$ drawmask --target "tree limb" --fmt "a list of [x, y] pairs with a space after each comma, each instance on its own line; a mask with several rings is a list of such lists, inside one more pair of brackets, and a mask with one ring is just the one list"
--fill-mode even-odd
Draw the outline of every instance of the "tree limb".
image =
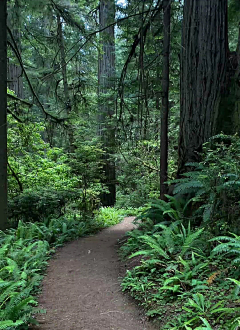
[[7, 97], [14, 100], [22, 103], [28, 106], [28, 107], [32, 107], [33, 105], [33, 104], [28, 102], [13, 95], [9, 93], [7, 93]]
[[18, 176], [10, 165], [8, 161], [7, 160], [7, 164], [9, 168], [12, 173], [13, 176], [16, 180], [18, 184], [20, 191], [21, 192], [23, 192], [23, 186], [21, 182], [18, 177]]

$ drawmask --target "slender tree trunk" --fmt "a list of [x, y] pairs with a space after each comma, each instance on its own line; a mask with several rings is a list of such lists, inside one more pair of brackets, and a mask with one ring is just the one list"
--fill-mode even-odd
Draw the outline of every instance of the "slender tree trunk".
[[227, 0], [185, 0], [184, 5], [181, 56], [181, 99], [180, 122], [179, 155], [179, 167], [178, 172], [180, 173], [184, 170], [185, 162], [199, 161], [199, 153], [202, 149], [202, 144], [216, 132], [216, 126], [222, 89], [226, 80], [227, 56], [228, 51], [227, 20]]
[[6, 116], [7, 112], [7, 31], [6, 27], [7, 11], [7, 0], [0, 0], [0, 83], [0, 145], [0, 230], [7, 228], [7, 120]]
[[[63, 36], [62, 25], [61, 19], [59, 14], [57, 14], [58, 34], [58, 42], [60, 51], [62, 75], [63, 79], [64, 95], [66, 111], [66, 115], [69, 116], [72, 110], [71, 101], [69, 94], [69, 89], [67, 75], [67, 69], [65, 53], [64, 38]], [[68, 128], [69, 145], [69, 150], [70, 152], [74, 152], [74, 136], [72, 126], [71, 128], [71, 124]]]
[[[110, 206], [114, 205], [116, 198], [116, 185], [115, 183], [116, 179], [115, 162], [113, 157], [115, 153], [115, 126], [114, 122], [115, 106], [114, 93], [115, 81], [115, 43], [114, 26], [112, 26], [100, 33], [100, 41], [102, 49], [101, 53], [99, 55], [99, 67], [98, 72], [99, 94], [99, 133], [105, 153], [103, 161], [103, 169], [105, 177], [103, 183], [107, 186], [109, 193], [103, 193], [101, 197], [101, 201], [104, 206]], [[114, 0], [100, 0], [99, 17], [99, 22], [100, 28], [106, 27], [109, 23], [114, 21], [115, 15], [115, 11]]]
[[168, 128], [169, 106], [169, 70], [170, 64], [169, 60], [170, 56], [170, 34], [171, 12], [171, 0], [163, 0], [163, 31], [164, 35], [163, 44], [163, 61], [162, 84], [162, 98], [161, 121], [161, 138], [160, 169], [160, 195], [161, 199], [165, 199], [165, 195], [167, 192], [167, 186], [165, 183], [168, 177]]

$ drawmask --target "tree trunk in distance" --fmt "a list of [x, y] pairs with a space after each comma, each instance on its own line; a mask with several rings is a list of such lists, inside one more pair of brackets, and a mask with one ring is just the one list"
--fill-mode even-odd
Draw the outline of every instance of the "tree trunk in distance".
[[[101, 202], [103, 206], [114, 206], [116, 199], [116, 179], [115, 162], [113, 158], [115, 151], [115, 127], [113, 119], [115, 112], [114, 87], [115, 87], [115, 43], [114, 26], [112, 26], [100, 33], [100, 42], [102, 49], [101, 53], [99, 55], [98, 77], [99, 91], [99, 114], [98, 118], [99, 126], [99, 135], [101, 139], [105, 153], [103, 160], [103, 171], [105, 177], [102, 182], [107, 186], [109, 193], [103, 193], [101, 196]], [[114, 0], [101, 0], [99, 10], [99, 23], [101, 29], [113, 22], [115, 17], [115, 9]]]
[[0, 230], [6, 229], [8, 225], [7, 218], [7, 115], [6, 117], [7, 111], [7, 31], [6, 27], [7, 13], [7, 0], [0, 0], [0, 83], [0, 145]]
[[160, 199], [166, 199], [165, 194], [167, 194], [167, 186], [166, 182], [168, 177], [168, 128], [169, 106], [169, 70], [170, 64], [169, 60], [170, 56], [170, 36], [171, 30], [170, 32], [171, 14], [171, 0], [163, 0], [163, 31], [164, 35], [163, 40], [163, 61], [162, 84], [162, 98], [161, 121], [161, 125], [160, 154]]
[[[14, 91], [17, 96], [22, 99], [24, 98], [23, 85], [23, 80], [22, 76], [23, 74], [22, 69], [19, 65], [14, 63], [9, 58], [8, 67], [8, 85], [9, 89]], [[18, 47], [19, 52], [21, 53], [21, 42], [20, 21], [21, 23], [20, 17], [21, 13], [20, 2], [19, 0], [15, 0], [14, 4], [11, 8], [10, 6], [10, 11], [8, 17], [8, 25], [11, 30], [12, 33], [15, 41]]]
[[221, 97], [221, 90], [225, 82], [226, 75], [228, 44], [227, 9], [228, 4], [227, 0], [185, 0], [184, 5], [181, 56], [181, 95], [180, 118], [179, 155], [178, 174], [184, 171], [184, 167], [187, 162], [199, 161], [199, 153], [202, 149], [202, 144], [214, 134], [218, 115], [219, 105]]

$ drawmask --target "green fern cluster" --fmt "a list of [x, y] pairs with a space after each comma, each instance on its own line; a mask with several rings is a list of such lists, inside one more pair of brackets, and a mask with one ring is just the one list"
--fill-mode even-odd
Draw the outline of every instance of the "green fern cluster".
[[185, 199], [178, 198], [178, 199], [168, 195], [165, 196], [168, 198], [168, 201], [160, 200], [156, 199], [151, 201], [147, 204], [146, 209], [137, 219], [143, 223], [149, 220], [149, 219], [152, 220], [153, 224], [161, 223], [165, 221], [169, 222], [170, 221], [175, 221], [182, 220], [185, 218], [186, 204]]
[[197, 211], [196, 215], [201, 215], [204, 222], [212, 223], [214, 220], [214, 228], [218, 227], [218, 232], [222, 227], [227, 225], [235, 230], [239, 231], [238, 220], [240, 213], [240, 207], [239, 203], [240, 193], [240, 168], [238, 165], [240, 162], [240, 140], [238, 136], [226, 136], [221, 134], [211, 138], [209, 142], [204, 145], [203, 161], [199, 163], [190, 163], [185, 164], [194, 170], [183, 174], [182, 178], [170, 182], [176, 184], [174, 191], [175, 197], [188, 196], [190, 204], [197, 204]]
[[[177, 209], [184, 215], [184, 207], [177, 208], [167, 202], [156, 201], [154, 211], [158, 210], [160, 214], [165, 215], [169, 212], [176, 221], [170, 222], [169, 218], [161, 217], [163, 221], [155, 223], [154, 218], [140, 217], [143, 222], [139, 224], [139, 228], [131, 232], [128, 240], [122, 247], [126, 255], [130, 255], [130, 258], [136, 258], [138, 265], [132, 269], [128, 270], [122, 282], [122, 290], [127, 291], [148, 310], [147, 315], [151, 317], [156, 317], [162, 322], [160, 329], [189, 330], [198, 329], [211, 330], [215, 329], [230, 330], [237, 330], [239, 325], [238, 296], [240, 289], [240, 282], [234, 279], [239, 277], [240, 239], [238, 235], [234, 234], [212, 238], [213, 234], [207, 225], [203, 227], [197, 227], [185, 218], [179, 221]], [[232, 278], [232, 282], [237, 285], [237, 289], [233, 289], [233, 284], [225, 280], [226, 274]], [[224, 258], [221, 257], [224, 252]]]
[[34, 321], [31, 315], [37, 303], [31, 294], [34, 293], [41, 280], [43, 268], [46, 266], [50, 250], [49, 245], [47, 241], [41, 241], [33, 242], [33, 240], [27, 239], [17, 239], [17, 236], [2, 233], [2, 242], [0, 250], [0, 291], [0, 329], [8, 329], [9, 327], [12, 329], [23, 324], [33, 323]]
[[156, 228], [161, 232], [157, 233], [147, 234], [139, 236], [138, 239], [145, 248], [132, 254], [130, 258], [141, 255], [160, 260], [164, 262], [177, 255], [184, 257], [188, 253], [196, 249], [196, 245], [198, 244], [198, 240], [205, 229], [203, 228], [196, 230], [191, 230], [190, 221], [187, 228], [180, 222], [175, 222], [167, 226], [163, 224], [158, 224], [154, 226], [154, 230]]
[[215, 254], [224, 254], [234, 256], [232, 263], [238, 266], [239, 268], [240, 260], [240, 236], [237, 235], [233, 233], [232, 232], [231, 236], [221, 236], [213, 238], [209, 241], [213, 242], [217, 242], [220, 243], [213, 249], [212, 253]]

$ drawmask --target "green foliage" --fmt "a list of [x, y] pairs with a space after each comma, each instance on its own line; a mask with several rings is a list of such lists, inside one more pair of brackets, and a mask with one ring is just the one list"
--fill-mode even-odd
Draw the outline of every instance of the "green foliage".
[[[119, 184], [117, 188], [117, 199], [116, 206], [121, 208], [132, 207], [141, 207], [148, 199], [157, 197], [159, 189], [158, 171], [159, 165], [159, 147], [158, 142], [151, 140], [145, 140], [143, 141], [138, 141], [137, 146], [130, 149], [126, 148], [123, 153], [118, 156], [118, 168], [119, 166], [118, 180]], [[133, 173], [133, 167], [134, 169], [134, 176]]]
[[[234, 279], [239, 275], [238, 248], [238, 236], [234, 233], [232, 238], [227, 236], [212, 238], [212, 234], [208, 227], [204, 228], [191, 226], [189, 221], [186, 226], [186, 217], [171, 223], [162, 216], [157, 219], [166, 220], [158, 223], [140, 216], [143, 222], [138, 223], [140, 227], [128, 234], [128, 240], [121, 248], [121, 252], [124, 257], [129, 256], [137, 266], [127, 270], [126, 275], [122, 282], [122, 290], [127, 291], [144, 306], [149, 317], [154, 317], [159, 320], [161, 329], [183, 330], [200, 329], [208, 330], [219, 329], [226, 330], [238, 328], [240, 311], [238, 305], [239, 281]], [[168, 202], [157, 202], [159, 215], [168, 210]], [[232, 294], [233, 285], [225, 281], [226, 273], [232, 276], [230, 281], [237, 285]], [[177, 213], [175, 208], [175, 212], [171, 212], [175, 219], [185, 212]], [[225, 258], [217, 255], [224, 252]], [[215, 243], [224, 241], [216, 246]], [[237, 255], [236, 260], [233, 258]]]
[[71, 169], [67, 164], [67, 157], [62, 148], [51, 148], [49, 144], [45, 142], [42, 136], [44, 133], [44, 126], [38, 123], [20, 123], [10, 115], [8, 117], [9, 126], [8, 131], [8, 161], [10, 165], [8, 168], [9, 180], [8, 179], [10, 197], [16, 196], [19, 192], [20, 187], [16, 177], [17, 177], [22, 186], [22, 190], [29, 189], [51, 187], [52, 190], [62, 190], [64, 186], [66, 190], [71, 189], [76, 181], [76, 178], [71, 177]]
[[125, 214], [124, 210], [118, 210], [114, 208], [110, 207], [101, 207], [95, 214], [95, 220], [98, 225], [103, 228], [104, 227], [106, 227], [114, 225], [120, 222], [123, 218]]
[[31, 189], [27, 189], [22, 193], [15, 197], [9, 200], [8, 208], [9, 212], [9, 219], [16, 221], [20, 220], [33, 222], [46, 221], [51, 217], [59, 217], [64, 214], [66, 207], [69, 202], [78, 199], [78, 191], [60, 191], [51, 189], [46, 189], [42, 188], [34, 191]]
[[79, 136], [75, 143], [76, 148], [74, 153], [69, 160], [69, 164], [71, 168], [71, 173], [73, 178], [75, 178], [75, 182], [73, 186], [77, 191], [80, 197], [76, 200], [75, 207], [86, 213], [91, 214], [94, 210], [98, 208], [100, 204], [100, 200], [99, 196], [101, 192], [107, 189], [101, 185], [101, 179], [103, 175], [102, 170], [102, 161], [103, 151], [96, 138], [91, 141], [82, 141]]
[[163, 259], [168, 260], [174, 254], [178, 254], [182, 257], [186, 255], [189, 251], [193, 250], [195, 246], [199, 243], [198, 239], [201, 235], [204, 229], [204, 228], [199, 229], [196, 231], [191, 230], [190, 222], [187, 228], [184, 227], [184, 225], [178, 222], [174, 222], [169, 226], [162, 224], [155, 225], [152, 230], [154, 231], [159, 229], [160, 233], [149, 233], [137, 237], [141, 245], [146, 247], [146, 249], [138, 251], [130, 256], [130, 258], [134, 257], [138, 255], [143, 255], [148, 257], [152, 257], [161, 258], [162, 262], [164, 262]]
[[185, 217], [186, 207], [187, 207], [186, 203], [184, 199], [177, 199], [171, 196], [167, 195], [168, 201], [160, 200], [153, 200], [149, 202], [146, 206], [146, 210], [137, 218], [143, 222], [147, 219], [149, 219], [156, 223], [175, 221], [183, 220]]
[[240, 160], [240, 140], [238, 136], [228, 136], [221, 134], [211, 138], [204, 146], [203, 161], [198, 164], [194, 163], [187, 164], [190, 167], [195, 168], [195, 170], [183, 174], [183, 178], [171, 181], [176, 184], [174, 191], [176, 196], [188, 195], [190, 199], [188, 203], [197, 206], [197, 211], [195, 215], [202, 218], [203, 222], [210, 224], [212, 229], [217, 233], [229, 228], [235, 232], [239, 232], [239, 223], [238, 219], [240, 215], [239, 199], [240, 197], [240, 169], [238, 165]]
[[104, 189], [99, 182], [102, 174], [101, 163], [101, 159], [103, 152], [96, 140], [87, 142], [76, 139], [76, 147], [74, 155], [69, 155], [64, 152], [63, 148], [52, 147], [43, 140], [44, 129], [43, 125], [36, 123], [20, 123], [9, 114], [8, 154], [9, 168], [8, 166], [9, 200], [9, 219], [15, 221], [22, 219], [26, 221], [40, 221], [45, 220], [50, 216], [59, 216], [63, 214], [66, 208], [70, 204], [73, 209], [80, 211], [86, 214], [91, 214], [99, 205], [99, 195]]
[[233, 256], [236, 256], [233, 261], [233, 263], [238, 264], [239, 264], [240, 260], [240, 236], [236, 235], [237, 234], [232, 233], [232, 237], [228, 236], [223, 236], [215, 237], [210, 241], [215, 242], [222, 242], [222, 243], [218, 245], [213, 249], [212, 253], [215, 254], [223, 254], [221, 253], [229, 254]]

